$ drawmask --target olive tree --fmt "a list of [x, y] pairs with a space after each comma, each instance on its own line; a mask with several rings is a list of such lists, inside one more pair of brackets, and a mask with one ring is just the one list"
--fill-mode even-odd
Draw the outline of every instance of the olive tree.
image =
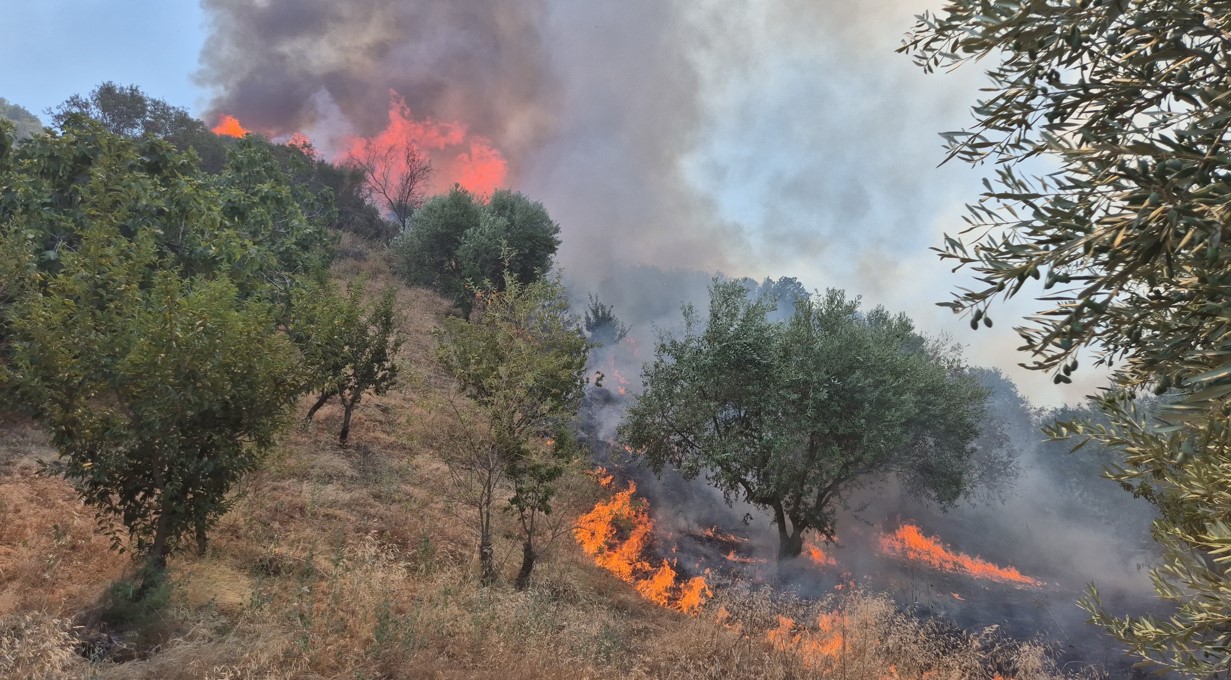
[[542, 205], [517, 192], [498, 190], [485, 200], [456, 185], [450, 192], [429, 199], [414, 213], [400, 237], [391, 244], [394, 268], [408, 282], [431, 287], [452, 298], [465, 313], [469, 313], [473, 292], [482, 289], [502, 290], [507, 279], [526, 285], [549, 270], [559, 245], [559, 228]]
[[[1080, 436], [1123, 449], [1125, 462], [1108, 473], [1132, 492], [1155, 500], [1163, 514], [1154, 528], [1166, 560], [1154, 574], [1158, 595], [1178, 608], [1172, 617], [1116, 619], [1088, 601], [1095, 618], [1142, 657], [1193, 675], [1226, 674], [1231, 668], [1231, 588], [1227, 587], [1231, 557], [1230, 449], [1231, 325], [1227, 325], [1231, 261], [1222, 245], [1231, 195], [1231, 72], [1227, 63], [1231, 6], [1206, 0], [1049, 2], [950, 0], [939, 14], [924, 14], [903, 47], [926, 70], [949, 69], [982, 59], [990, 82], [973, 109], [975, 124], [968, 130], [946, 133], [950, 157], [973, 163], [994, 162], [997, 169], [981, 199], [970, 207], [964, 232], [946, 237], [941, 256], [972, 272], [976, 281], [946, 304], [978, 325], [995, 302], [1021, 293], [1030, 279], [1038, 279], [1045, 290], [1039, 310], [1018, 329], [1033, 369], [1051, 372], [1056, 382], [1068, 382], [1081, 350], [1113, 369], [1114, 390], [1099, 401], [1108, 423], [1067, 423], [1050, 430], [1056, 436]], [[1132, 401], [1142, 389], [1171, 393], [1157, 420], [1149, 418]], [[1034, 176], [1025, 161], [1042, 157], [1051, 165], [1047, 176]]]
[[861, 313], [858, 299], [847, 299], [841, 290], [795, 300], [794, 314], [784, 323], [767, 319], [774, 307], [766, 298], [750, 299], [740, 282], [714, 282], [708, 316], [703, 326], [692, 309], [685, 308], [685, 331], [681, 337], [660, 339], [653, 359], [641, 371], [644, 389], [619, 429], [620, 438], [659, 472], [669, 464], [689, 478], [703, 474], [731, 500], [737, 498], [772, 512], [779, 537], [779, 560], [800, 555], [805, 531], [813, 530], [830, 539], [834, 534], [834, 513], [844, 494], [893, 473], [912, 491], [943, 504], [954, 502], [971, 488], [968, 483], [977, 461], [974, 444], [984, 415], [985, 391], [964, 368], [955, 349], [917, 334], [908, 318], [878, 308]]
[[474, 442], [482, 449], [469, 452], [454, 462], [481, 478], [476, 486], [480, 491], [475, 507], [480, 538], [479, 555], [483, 583], [491, 583], [497, 578], [491, 532], [493, 505], [502, 494], [517, 518], [522, 540], [522, 564], [516, 581], [519, 588], [527, 587], [537, 556], [535, 541], [540, 518], [551, 512], [556, 482], [579, 452], [570, 430], [587, 383], [586, 366], [589, 344], [570, 309], [566, 292], [558, 279], [541, 279], [525, 284], [509, 275], [502, 290], [483, 291], [477, 297], [470, 321], [449, 317], [440, 333], [438, 358], [445, 370], [455, 377], [463, 393], [472, 400], [486, 422], [486, 436]]

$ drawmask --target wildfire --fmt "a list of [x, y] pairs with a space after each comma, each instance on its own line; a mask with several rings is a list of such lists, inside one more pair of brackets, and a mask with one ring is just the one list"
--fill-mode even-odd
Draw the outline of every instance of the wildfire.
[[796, 622], [791, 618], [778, 615], [778, 626], [766, 633], [766, 640], [774, 649], [797, 653], [807, 667], [820, 667], [829, 660], [839, 657], [844, 650], [843, 621], [839, 615], [834, 613], [824, 613], [818, 617], [816, 628], [811, 630], [801, 628], [797, 631]]
[[607, 500], [598, 502], [593, 509], [579, 518], [574, 528], [574, 536], [585, 553], [593, 558], [597, 564], [633, 586], [642, 596], [658, 605], [675, 609], [691, 615], [696, 613], [701, 606], [712, 594], [704, 576], [696, 576], [681, 582], [673, 564], [664, 558], [658, 566], [652, 565], [648, 558], [653, 537], [653, 521], [648, 515], [646, 501], [635, 498], [636, 486], [630, 481], [627, 488]]
[[735, 545], [749, 542], [748, 538], [739, 536], [732, 533], [724, 533], [716, 526], [712, 526], [701, 531], [701, 536], [719, 543]]
[[616, 390], [619, 395], [623, 396], [627, 395], [629, 382], [623, 375], [614, 365], [614, 358], [613, 356], [611, 371], [617, 383]]
[[763, 564], [767, 562], [764, 558], [746, 557], [738, 554], [735, 550], [731, 550], [725, 557], [725, 559], [734, 563], [751, 564]]
[[831, 556], [827, 555], [815, 539], [810, 536], [805, 540], [804, 550], [804, 554], [814, 563], [821, 566], [836, 566], [836, 560]]
[[977, 578], [1037, 587], [1043, 585], [1040, 581], [1021, 574], [1016, 568], [999, 566], [979, 558], [953, 552], [936, 538], [924, 535], [918, 526], [910, 524], [904, 524], [892, 534], [883, 534], [880, 539], [881, 547], [886, 554], [920, 561], [940, 570], [958, 573], [964, 573]]
[[417, 149], [428, 156], [445, 189], [455, 182], [474, 194], [488, 195], [504, 184], [508, 170], [506, 160], [487, 138], [470, 133], [467, 126], [460, 122], [440, 122], [430, 119], [415, 119], [404, 98], [392, 92], [387, 127], [371, 138], [353, 137], [346, 141], [347, 154], [353, 158], [374, 158], [391, 165], [387, 170], [390, 175], [397, 176], [407, 172], [405, 155], [397, 152], [406, 148]]
[[599, 466], [587, 473], [590, 476], [601, 486], [604, 488], [610, 488], [614, 480], [614, 477], [605, 467]]
[[212, 128], [212, 132], [218, 135], [240, 138], [249, 133], [249, 130], [243, 127], [235, 117], [231, 115], [223, 115], [215, 127]]

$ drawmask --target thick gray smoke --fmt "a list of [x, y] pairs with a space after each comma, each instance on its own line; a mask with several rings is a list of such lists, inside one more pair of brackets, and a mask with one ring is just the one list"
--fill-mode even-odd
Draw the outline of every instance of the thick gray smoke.
[[[463, 121], [485, 136], [497, 141], [506, 155], [517, 160], [544, 141], [557, 114], [559, 94], [542, 30], [546, 7], [543, 2], [494, 3], [470, 1], [406, 2], [399, 0], [269, 0], [203, 0], [212, 27], [203, 52], [199, 80], [216, 92], [206, 120], [223, 113], [236, 115], [252, 128], [287, 132], [331, 124], [346, 126], [345, 132], [368, 136], [385, 127], [391, 89], [405, 98], [416, 116]], [[322, 120], [337, 113], [342, 120]]]
[[653, 0], [578, 2], [551, 0], [512, 3], [375, 0], [204, 0], [212, 28], [198, 79], [215, 93], [207, 117], [229, 112], [256, 129], [286, 131], [337, 126], [367, 136], [384, 126], [391, 90], [404, 97], [414, 116], [461, 121], [492, 141], [510, 162], [510, 184], [544, 202], [564, 228], [564, 267], [603, 276], [615, 265], [682, 266], [737, 275], [798, 274], [870, 293], [882, 290], [904, 254], [922, 255], [934, 239], [932, 221], [954, 197], [931, 171], [941, 154], [935, 133], [955, 121], [968, 98], [947, 96], [961, 81], [923, 78], [904, 56], [892, 54], [913, 13], [927, 6], [922, 0], [882, 2], [874, 13], [840, 0], [738, 6], [720, 2], [666, 3]]
[[[462, 122], [500, 151], [509, 162], [507, 184], [543, 202], [564, 229], [560, 262], [574, 281], [620, 303], [598, 283], [641, 265], [763, 277], [795, 276], [815, 287], [839, 287], [895, 310], [906, 310], [931, 333], [962, 325], [934, 304], [964, 282], [927, 250], [960, 226], [964, 203], [978, 195], [978, 174], [958, 165], [936, 166], [943, 154], [937, 132], [963, 127], [982, 78], [977, 66], [944, 76], [926, 76], [895, 49], [917, 14], [941, 3], [930, 0], [894, 0], [874, 4], [829, 0], [766, 3], [532, 0], [517, 2], [370, 0], [203, 0], [211, 28], [197, 79], [214, 93], [206, 120], [228, 112], [255, 129], [280, 132], [307, 131], [327, 151], [351, 133], [371, 137], [386, 126], [391, 92], [399, 94], [417, 119]], [[956, 337], [971, 344], [975, 361], [1002, 367], [1039, 403], [1054, 403], [1094, 391], [1100, 377], [1086, 370], [1064, 395], [1044, 377], [1017, 372], [1016, 339], [1007, 321], [988, 331]], [[997, 321], [1019, 318], [1034, 307], [1028, 302], [1008, 307]]]

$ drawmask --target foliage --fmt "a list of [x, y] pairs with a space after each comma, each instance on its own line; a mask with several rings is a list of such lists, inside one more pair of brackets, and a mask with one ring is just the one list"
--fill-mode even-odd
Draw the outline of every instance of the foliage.
[[617, 344], [629, 333], [629, 328], [625, 325], [615, 316], [613, 307], [604, 303], [595, 295], [591, 294], [589, 298], [589, 304], [584, 314], [584, 327], [591, 342], [598, 346], [612, 346]]
[[763, 299], [773, 307], [771, 314], [772, 320], [783, 320], [788, 319], [795, 313], [795, 305], [798, 300], [810, 297], [809, 292], [802, 283], [793, 277], [784, 277], [774, 280], [767, 277], [759, 284], [747, 277], [739, 280], [752, 299]]
[[799, 556], [805, 531], [813, 530], [832, 538], [834, 509], [845, 493], [895, 472], [909, 490], [946, 505], [966, 494], [986, 393], [963, 368], [956, 350], [918, 335], [905, 315], [892, 316], [881, 307], [861, 314], [858, 302], [833, 289], [822, 296], [797, 299], [794, 315], [785, 323], [768, 321], [771, 305], [763, 299], [750, 301], [741, 282], [714, 282], [707, 321], [702, 330], [693, 310], [685, 308], [686, 330], [682, 338], [663, 338], [656, 348], [655, 359], [643, 368], [644, 392], [631, 409], [619, 435], [657, 471], [670, 463], [688, 478], [703, 473], [726, 495], [773, 511], [780, 538], [780, 559]]
[[371, 304], [364, 304], [364, 285], [352, 281], [345, 296], [339, 293], [332, 284], [325, 282], [296, 290], [288, 333], [302, 351], [309, 387], [320, 396], [305, 418], [309, 419], [332, 398], [337, 397], [343, 406], [344, 416], [339, 438], [342, 444], [347, 443], [352, 412], [367, 391], [381, 396], [398, 383], [399, 367], [396, 358], [403, 341], [399, 329], [400, 322], [394, 311], [395, 300], [393, 290], [387, 290]]
[[[1221, 491], [1231, 486], [1225, 428], [1231, 384], [1228, 259], [1221, 245], [1229, 200], [1231, 85], [1225, 63], [1231, 7], [1203, 0], [1123, 2], [986, 2], [951, 0], [940, 15], [923, 15], [904, 47], [925, 70], [956, 67], [970, 60], [991, 60], [989, 94], [973, 108], [977, 123], [970, 130], [948, 133], [949, 155], [975, 164], [994, 160], [997, 170], [980, 202], [969, 209], [969, 228], [959, 237], [948, 237], [940, 255], [974, 271], [978, 285], [957, 295], [948, 306], [979, 324], [995, 300], [1016, 296], [1031, 278], [1043, 281], [1045, 307], [1019, 329], [1036, 370], [1052, 371], [1057, 382], [1068, 382], [1083, 348], [1115, 368], [1116, 391], [1099, 400], [1107, 425], [1069, 423], [1052, 429], [1054, 436], [1075, 435], [1126, 449], [1127, 463], [1110, 471], [1112, 478], [1161, 505], [1164, 514], [1154, 529], [1168, 556], [1155, 578], [1159, 596], [1180, 606], [1170, 620], [1144, 618], [1114, 622], [1103, 612], [1095, 617], [1142, 656], [1201, 677], [1231, 670], [1228, 642], [1231, 593], [1226, 587], [1231, 539], [1231, 504]], [[1175, 394], [1156, 427], [1130, 402], [1143, 387]], [[1025, 163], [1036, 156], [1045, 158], [1057, 168], [1045, 177], [1029, 176]]]
[[[216, 179], [220, 189], [221, 214], [226, 224], [233, 225], [239, 237], [255, 246], [239, 263], [246, 276], [263, 285], [281, 302], [287, 301], [295, 280], [326, 274], [337, 238], [326, 227], [334, 222], [332, 195], [327, 191], [316, 191], [308, 184], [294, 181], [276, 154], [273, 146], [258, 138], [246, 137], [233, 146], [224, 170]], [[300, 153], [283, 162], [306, 164], [312, 161]]]
[[[50, 431], [61, 458], [51, 466], [75, 484], [88, 504], [124, 523], [138, 553], [147, 554], [159, 568], [185, 535], [194, 534], [203, 550], [206, 530], [228, 506], [227, 491], [272, 444], [287, 406], [294, 398], [295, 353], [285, 337], [276, 334], [269, 306], [240, 300], [236, 288], [223, 278], [183, 280], [171, 272], [159, 271], [148, 289], [134, 284], [143, 276], [141, 259], [128, 259], [112, 234], [90, 234], [82, 249], [67, 256], [64, 270], [50, 278], [46, 291], [20, 300], [10, 322], [15, 338], [12, 355], [13, 371], [38, 418]], [[113, 283], [120, 293], [104, 301], [92, 288]]]
[[43, 123], [38, 117], [20, 105], [8, 101], [0, 96], [0, 120], [10, 121], [15, 127], [15, 135], [18, 140], [29, 138], [43, 131]]
[[465, 293], [461, 268], [455, 255], [466, 232], [479, 223], [483, 208], [471, 193], [455, 185], [448, 193], [430, 198], [416, 211], [410, 225], [391, 245], [395, 271], [409, 283], [430, 287], [454, 299], [460, 299]]
[[550, 217], [541, 203], [532, 201], [521, 193], [497, 189], [483, 206], [480, 222], [463, 235], [457, 254], [465, 280], [477, 286], [500, 289], [504, 286], [505, 279], [510, 277], [523, 285], [531, 282], [549, 270], [560, 241], [558, 237], [559, 227]]
[[448, 193], [428, 199], [413, 215], [408, 227], [392, 245], [397, 272], [411, 283], [429, 286], [453, 298], [464, 311], [469, 312], [472, 291], [481, 288], [502, 290], [507, 279], [526, 285], [548, 271], [559, 244], [559, 228], [541, 205], [516, 192], [497, 190], [485, 203], [457, 185]]
[[[281, 177], [269, 171], [251, 197], [233, 175], [205, 176], [192, 159], [153, 137], [132, 140], [109, 133], [98, 122], [72, 115], [61, 134], [40, 135], [0, 155], [0, 257], [16, 276], [5, 283], [0, 309], [0, 384], [7, 408], [25, 410], [46, 426], [61, 457], [52, 467], [76, 484], [86, 502], [124, 524], [138, 553], [148, 554], [155, 574], [185, 535], [194, 533], [201, 548], [209, 525], [228, 507], [227, 491], [272, 443], [287, 406], [298, 394], [296, 350], [277, 329], [269, 281], [288, 263], [320, 268], [320, 253], [283, 251], [282, 234], [266, 231], [267, 224], [298, 224], [303, 216]], [[240, 153], [229, 172], [253, 177], [250, 164], [261, 162]]]
[[[487, 472], [508, 478], [513, 492], [508, 504], [518, 517], [522, 530], [523, 562], [517, 585], [526, 586], [535, 560], [535, 529], [539, 516], [550, 513], [556, 481], [579, 452], [568, 428], [578, 409], [587, 381], [585, 367], [589, 345], [570, 309], [565, 291], [559, 279], [541, 279], [524, 284], [509, 274], [502, 290], [480, 292], [470, 321], [448, 318], [440, 335], [439, 360], [486, 417], [491, 433], [485, 456], [494, 463]], [[485, 582], [495, 577], [490, 551], [490, 507], [478, 509], [481, 528], [480, 552]]]
[[117, 135], [135, 138], [150, 135], [167, 141], [181, 151], [194, 150], [207, 172], [218, 172], [221, 168], [227, 156], [227, 140], [212, 133], [203, 122], [193, 117], [184, 109], [148, 95], [135, 85], [124, 86], [108, 81], [101, 84], [87, 95], [73, 95], [54, 110], [48, 111], [56, 128], [62, 129], [75, 117], [87, 117], [99, 122], [107, 131]]

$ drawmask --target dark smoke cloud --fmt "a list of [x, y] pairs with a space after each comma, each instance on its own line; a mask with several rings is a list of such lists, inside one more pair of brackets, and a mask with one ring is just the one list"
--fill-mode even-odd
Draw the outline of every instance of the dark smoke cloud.
[[206, 119], [225, 113], [236, 115], [253, 128], [289, 132], [322, 124], [322, 100], [336, 107], [350, 127], [346, 131], [368, 136], [385, 126], [391, 89], [406, 98], [415, 116], [464, 121], [475, 131], [494, 140], [510, 158], [520, 158], [543, 139], [556, 114], [559, 94], [551, 76], [550, 59], [541, 30], [545, 8], [542, 2], [493, 3], [476, 1], [406, 2], [399, 0], [202, 0], [210, 21], [210, 36], [204, 48], [198, 80], [215, 92]]
[[[714, 2], [665, 3], [654, 0], [579, 2], [545, 0], [518, 3], [291, 0], [203, 0], [212, 25], [199, 79], [216, 92], [209, 113], [232, 113], [254, 128], [289, 131], [320, 126], [334, 110], [353, 131], [367, 135], [384, 126], [390, 89], [405, 97], [414, 115], [463, 121], [493, 142], [510, 160], [512, 184], [545, 202], [565, 228], [564, 266], [606, 276], [610, 266], [649, 264], [764, 276], [785, 265], [813, 267], [838, 240], [838, 250], [917, 247], [921, 239], [900, 239], [899, 229], [926, 230], [878, 210], [875, 198], [887, 185], [899, 194], [916, 194], [911, 166], [894, 161], [880, 147], [905, 148], [898, 107], [888, 98], [912, 67], [891, 50], [909, 20], [911, 3], [893, 2], [873, 14], [850, 2], [792, 2], [746, 7]], [[917, 142], [935, 164], [934, 127]], [[913, 110], [934, 123], [934, 100]], [[862, 160], [879, 156], [887, 160], [869, 165]]]

